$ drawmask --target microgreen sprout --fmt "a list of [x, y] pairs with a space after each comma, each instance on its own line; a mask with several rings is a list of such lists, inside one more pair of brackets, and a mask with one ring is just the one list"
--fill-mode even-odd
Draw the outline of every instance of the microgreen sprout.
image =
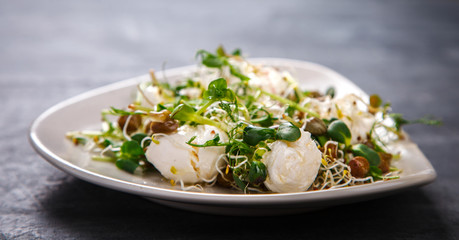
[[227, 83], [225, 79], [223, 78], [219, 78], [215, 80], [214, 80], [209, 84], [208, 88], [203, 94], [203, 99], [207, 100], [207, 101], [204, 106], [203, 106], [198, 110], [197, 114], [201, 114], [202, 113], [211, 105], [215, 102], [218, 101], [225, 101], [234, 102], [236, 98], [234, 92], [230, 89], [228, 89]]
[[437, 126], [442, 124], [442, 121], [438, 120], [439, 119], [434, 119], [431, 117], [424, 117], [419, 119], [413, 120], [408, 120], [404, 118], [403, 118], [402, 114], [396, 113], [393, 113], [389, 114], [389, 116], [394, 122], [396, 130], [400, 132], [401, 128], [403, 125], [420, 123], [420, 124], [433, 125], [437, 125]]
[[332, 139], [348, 146], [350, 145], [351, 137], [351, 133], [348, 127], [347, 126], [344, 122], [340, 120], [335, 120], [337, 121], [334, 121], [328, 126], [327, 133]]
[[379, 156], [377, 152], [366, 145], [362, 144], [357, 144], [352, 146], [352, 153], [356, 156], [361, 156], [368, 160], [370, 166], [375, 166], [377, 167], [380, 163], [381, 161]]
[[190, 106], [184, 103], [181, 103], [183, 104], [178, 105], [173, 111], [170, 116], [173, 119], [186, 122], [194, 122], [198, 124], [209, 125], [214, 126], [221, 129], [225, 131], [227, 131], [227, 125], [223, 123], [215, 121], [200, 115]]
[[273, 99], [278, 101], [281, 103], [288, 105], [293, 108], [297, 110], [308, 114], [311, 116], [315, 117], [319, 117], [319, 116], [316, 112], [310, 111], [312, 110], [305, 108], [307, 107], [302, 106], [295, 102], [280, 96], [266, 91], [260, 88], [255, 88], [263, 94], [268, 96]]
[[[216, 52], [216, 54], [213, 54], [205, 50], [199, 50], [196, 55], [196, 57], [200, 57], [201, 59], [202, 64], [210, 68], [217, 68], [221, 69], [222, 67], [226, 66], [230, 69], [230, 73], [234, 76], [237, 77], [243, 81], [248, 81], [250, 78], [241, 73], [241, 71], [235, 66], [229, 63], [229, 57], [226, 53], [222, 47], [219, 47]], [[238, 57], [240, 55], [240, 51], [236, 50], [232, 53], [236, 53]]]

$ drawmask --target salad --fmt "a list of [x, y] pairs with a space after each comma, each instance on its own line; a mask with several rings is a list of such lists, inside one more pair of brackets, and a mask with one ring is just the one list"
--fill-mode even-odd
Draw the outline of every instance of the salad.
[[203, 190], [203, 186], [217, 185], [240, 190], [244, 193], [287, 192], [300, 192], [338, 188], [399, 178], [401, 170], [392, 166], [392, 162], [399, 158], [399, 153], [390, 151], [389, 144], [405, 138], [401, 126], [410, 123], [438, 124], [436, 120], [424, 119], [409, 121], [403, 118], [401, 114], [391, 113], [390, 103], [384, 103], [378, 95], [372, 95], [366, 100], [352, 93], [336, 99], [335, 90], [332, 86], [322, 93], [311, 89], [302, 89], [297, 81], [290, 73], [271, 66], [253, 64], [243, 58], [239, 49], [230, 53], [219, 47], [215, 53], [199, 49], [196, 56], [199, 61], [197, 71], [189, 74], [175, 85], [157, 80], [154, 71], [150, 71], [151, 81], [138, 84], [136, 99], [129, 105], [102, 110], [102, 127], [100, 131], [75, 131], [67, 133], [67, 138], [91, 152], [93, 160], [111, 162], [122, 171], [137, 174], [157, 170], [172, 185], [178, 185], [184, 190]]

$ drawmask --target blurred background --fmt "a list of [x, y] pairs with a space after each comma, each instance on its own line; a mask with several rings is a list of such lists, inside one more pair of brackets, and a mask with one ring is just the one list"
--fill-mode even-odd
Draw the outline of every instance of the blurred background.
[[[0, 101], [3, 105], [0, 124], [0, 239], [133, 238], [220, 238], [335, 237], [358, 225], [358, 231], [352, 234], [353, 238], [457, 239], [459, 226], [458, 158], [454, 151], [459, 143], [458, 111], [459, 69], [459, 2], [451, 0], [421, 1], [336, 0], [237, 1], [0, 1]], [[169, 68], [193, 64], [195, 52], [199, 49], [215, 50], [221, 43], [228, 49], [240, 48], [247, 57], [279, 57], [311, 61], [330, 67], [350, 79], [368, 93], [377, 93], [392, 103], [393, 109], [411, 119], [432, 115], [444, 121], [444, 127], [410, 126], [405, 128], [437, 170], [438, 178], [433, 184], [387, 198], [295, 216], [241, 219], [197, 214], [172, 209], [151, 203], [138, 197], [102, 188], [74, 178], [56, 169], [39, 157], [27, 143], [28, 127], [39, 114], [56, 103], [96, 87], [144, 74], [151, 68], [160, 69], [163, 63]]]

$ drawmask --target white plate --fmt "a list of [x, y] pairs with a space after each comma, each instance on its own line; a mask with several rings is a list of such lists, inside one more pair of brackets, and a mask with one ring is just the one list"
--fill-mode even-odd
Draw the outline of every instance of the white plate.
[[[169, 182], [163, 180], [158, 174], [142, 175], [133, 175], [117, 169], [114, 164], [94, 161], [90, 161], [89, 154], [76, 147], [64, 137], [67, 131], [89, 129], [100, 129], [100, 110], [113, 106], [122, 108], [131, 103], [138, 83], [149, 80], [149, 76], [145, 75], [106, 86], [87, 92], [62, 102], [52, 107], [39, 116], [32, 125], [30, 131], [30, 140], [37, 152], [49, 162], [58, 168], [80, 179], [105, 187], [141, 196], [162, 204], [183, 209], [200, 212], [230, 215], [271, 215], [296, 213], [318, 209], [336, 205], [372, 199], [429, 183], [436, 179], [436, 172], [417, 146], [408, 139], [398, 143], [397, 148], [401, 153], [402, 158], [394, 164], [403, 170], [400, 179], [338, 189], [308, 192], [277, 194], [255, 194], [249, 195], [239, 194], [232, 190], [216, 187], [206, 188], [204, 193], [182, 191], [177, 187], [172, 187]], [[250, 60], [253, 62], [262, 63], [289, 70], [305, 89], [314, 89], [323, 91], [330, 86], [336, 87], [338, 96], [348, 93], [355, 93], [363, 97], [368, 97], [365, 93], [346, 78], [327, 68], [313, 63], [283, 59], [264, 58]], [[183, 77], [183, 72], [193, 71], [196, 67], [190, 66], [168, 70], [164, 73], [158, 73], [159, 77], [167, 76], [168, 81], [173, 82]]]

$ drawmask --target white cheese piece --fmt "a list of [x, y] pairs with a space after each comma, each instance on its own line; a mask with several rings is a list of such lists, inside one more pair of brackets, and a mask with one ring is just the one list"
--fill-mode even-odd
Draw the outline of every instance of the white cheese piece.
[[193, 184], [204, 181], [210, 181], [218, 175], [217, 167], [222, 169], [222, 165], [216, 166], [216, 163], [220, 156], [225, 153], [225, 147], [210, 147], [200, 148], [191, 146], [185, 143], [194, 136], [196, 137], [193, 143], [198, 144], [203, 144], [207, 141], [213, 139], [218, 132], [221, 141], [227, 141], [227, 137], [224, 132], [212, 126], [202, 125], [195, 127], [185, 125], [179, 128], [176, 133], [165, 136], [158, 136], [156, 139], [160, 142], [159, 144], [151, 143], [146, 152], [147, 160], [155, 166], [165, 178], [172, 179], [177, 182], [182, 181], [187, 184]]
[[319, 114], [321, 118], [329, 119], [332, 118], [337, 118], [342, 120], [347, 125], [351, 132], [352, 137], [351, 144], [355, 144], [366, 140], [367, 136], [376, 120], [375, 116], [369, 113], [367, 107], [360, 98], [353, 94], [349, 94], [340, 98], [334, 99], [326, 98], [321, 100], [313, 98], [308, 98], [301, 104], [307, 106], [313, 111]]
[[336, 99], [335, 102], [344, 117], [340, 118], [346, 123], [351, 132], [352, 137], [351, 140], [351, 144], [354, 144], [365, 141], [367, 139], [367, 135], [370, 131], [375, 121], [375, 117], [369, 113], [366, 105], [362, 102], [360, 98], [353, 94], [349, 94], [340, 99]]
[[302, 192], [307, 190], [316, 178], [321, 162], [321, 153], [312, 139], [309, 132], [301, 131], [301, 136], [297, 141], [291, 142], [279, 140], [269, 145], [272, 150], [264, 155], [262, 161], [266, 165], [268, 172], [268, 176], [264, 183], [267, 188], [274, 192]]
[[284, 95], [288, 88], [289, 88], [289, 84], [286, 79], [284, 73], [280, 72], [275, 69], [271, 67], [262, 67], [259, 71], [255, 72], [251, 72], [246, 75], [250, 78], [249, 85], [263, 89], [265, 91], [278, 95]]

